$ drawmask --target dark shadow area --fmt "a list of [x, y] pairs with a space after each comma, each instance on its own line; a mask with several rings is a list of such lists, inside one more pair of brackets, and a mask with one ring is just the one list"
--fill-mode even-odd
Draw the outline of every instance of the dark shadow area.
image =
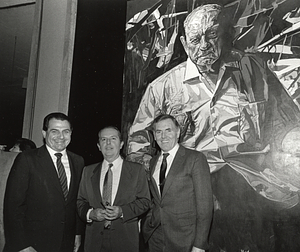
[[71, 143], [69, 149], [83, 156], [86, 164], [94, 163], [99, 161], [101, 156], [97, 147], [97, 134], [100, 128], [106, 125], [113, 125], [120, 128], [121, 124], [123, 79], [125, 31], [126, 1], [122, 0], [78, 0], [78, 8], [75, 41], [72, 76], [69, 106], [69, 115], [73, 119], [74, 129]]
[[228, 251], [229, 252], [241, 251], [262, 252], [275, 252], [279, 251], [298, 252], [300, 248], [299, 236], [300, 232], [299, 226], [300, 222], [300, 217], [299, 204], [289, 209], [284, 209], [277, 203], [271, 201], [257, 194], [246, 182], [242, 176], [229, 167], [224, 167], [219, 171], [212, 174], [212, 183], [216, 206], [217, 204], [217, 210], [215, 210], [210, 238], [210, 252]]
[[0, 65], [0, 145], [7, 145], [7, 150], [12, 147], [13, 144], [16, 139], [22, 136], [22, 131], [26, 93], [26, 89], [29, 65], [34, 14], [35, 8], [35, 4], [29, 3], [19, 6], [12, 5], [7, 7], [0, 7], [0, 34], [1, 32], [0, 44], [1, 50]]

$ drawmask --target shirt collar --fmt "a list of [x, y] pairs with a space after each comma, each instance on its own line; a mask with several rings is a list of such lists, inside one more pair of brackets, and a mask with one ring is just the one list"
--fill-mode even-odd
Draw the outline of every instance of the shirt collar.
[[108, 161], [104, 159], [103, 163], [104, 167], [108, 167], [108, 166], [110, 163], [113, 164], [113, 167], [111, 168], [116, 167], [120, 165], [122, 161], [122, 157], [119, 155], [117, 159], [116, 159], [112, 162], [108, 162]]
[[[169, 153], [173, 158], [175, 156], [179, 148], [179, 144], [177, 143], [171, 150], [166, 153]], [[161, 152], [161, 156], [162, 155], [166, 152]]]
[[196, 66], [190, 59], [191, 58], [188, 58], [186, 64], [186, 68], [185, 72], [184, 81], [183, 81], [184, 83], [189, 82], [190, 82], [195, 79], [197, 79], [199, 82], [199, 77], [200, 75], [198, 70]]
[[55, 153], [60, 153], [64, 156], [66, 156], [66, 149], [64, 149], [64, 150], [59, 152], [54, 150], [47, 145], [46, 146], [46, 147], [51, 156], [55, 156]]

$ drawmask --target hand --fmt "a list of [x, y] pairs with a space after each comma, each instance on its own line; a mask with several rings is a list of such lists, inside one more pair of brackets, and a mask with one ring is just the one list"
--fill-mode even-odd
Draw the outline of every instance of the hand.
[[0, 150], [5, 151], [5, 148], [8, 146], [4, 145], [0, 145]]
[[19, 251], [20, 252], [37, 252], [34, 248], [30, 246], [31, 247], [28, 247]]
[[192, 252], [205, 252], [205, 250], [199, 248], [193, 247], [191, 251]]
[[118, 206], [106, 206], [106, 220], [113, 220], [117, 219], [121, 217], [123, 212], [122, 213], [122, 208]]
[[81, 235], [76, 235], [75, 238], [74, 247], [73, 252], [78, 252], [79, 249], [81, 244]]
[[106, 218], [106, 211], [105, 209], [97, 208], [95, 209], [93, 209], [90, 214], [89, 216], [89, 220], [90, 219], [94, 221], [104, 221]]

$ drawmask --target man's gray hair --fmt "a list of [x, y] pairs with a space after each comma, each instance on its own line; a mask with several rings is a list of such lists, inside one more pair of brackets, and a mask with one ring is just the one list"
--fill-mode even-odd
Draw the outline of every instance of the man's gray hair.
[[217, 4], [204, 4], [206, 5], [202, 5], [194, 9], [186, 18], [184, 22], [184, 29], [186, 33], [188, 26], [192, 18], [199, 16], [207, 15], [211, 15], [213, 11], [213, 13], [215, 13], [216, 20], [218, 15], [221, 12], [222, 8], [223, 7]]

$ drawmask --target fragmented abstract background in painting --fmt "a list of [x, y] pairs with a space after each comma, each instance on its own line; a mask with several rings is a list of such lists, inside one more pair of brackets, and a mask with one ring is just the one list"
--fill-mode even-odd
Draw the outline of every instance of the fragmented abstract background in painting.
[[[199, 5], [215, 2], [223, 5], [228, 15], [232, 17], [235, 31], [234, 47], [241, 51], [260, 54], [269, 68], [296, 105], [300, 110], [300, 2], [296, 0], [228, 0], [218, 1], [184, 0], [133, 0], [127, 2], [127, 12], [123, 93], [122, 129], [125, 141], [129, 140], [127, 133], [131, 127], [141, 100], [148, 85], [159, 76], [186, 60], [186, 55], [178, 38], [183, 34], [183, 22], [188, 13]], [[215, 203], [214, 216], [210, 238], [211, 251], [233, 252], [238, 251], [260, 251], [264, 252], [283, 251], [300, 251], [300, 211], [299, 200], [300, 178], [300, 128], [295, 126], [276, 141], [277, 150], [272, 153], [271, 158], [274, 165], [271, 169], [265, 169], [261, 176], [283, 189], [287, 188], [293, 192], [294, 197], [290, 203], [284, 204], [269, 200], [251, 188], [242, 175], [229, 167], [224, 168], [212, 174], [212, 181]], [[148, 142], [152, 134], [143, 136]], [[139, 139], [142, 147], [144, 139]], [[128, 152], [125, 147], [124, 153]]]

